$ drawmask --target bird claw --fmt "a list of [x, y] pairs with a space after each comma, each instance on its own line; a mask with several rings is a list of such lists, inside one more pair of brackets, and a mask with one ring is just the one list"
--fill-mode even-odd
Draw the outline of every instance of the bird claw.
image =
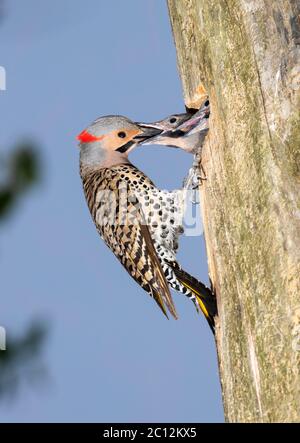
[[[185, 190], [192, 191], [192, 196], [191, 201], [195, 204], [199, 204], [198, 191], [199, 187], [202, 185], [204, 180], [207, 180], [204, 169], [203, 168], [201, 164], [201, 163], [196, 165], [194, 164], [190, 169], [188, 175], [185, 179], [183, 183], [183, 186]], [[202, 176], [201, 172], [205, 173]]]

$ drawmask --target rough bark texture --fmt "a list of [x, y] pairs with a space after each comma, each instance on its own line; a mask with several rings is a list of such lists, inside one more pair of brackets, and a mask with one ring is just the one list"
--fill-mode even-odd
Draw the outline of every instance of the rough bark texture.
[[300, 192], [300, 129], [299, 125], [300, 95], [300, 0], [168, 0], [169, 10], [177, 51], [178, 63], [187, 106], [194, 106], [205, 89], [210, 97], [211, 109], [210, 132], [203, 151], [203, 163], [208, 179], [201, 188], [201, 197], [210, 275], [218, 297], [219, 318], [217, 341], [225, 414], [228, 422], [300, 422]]

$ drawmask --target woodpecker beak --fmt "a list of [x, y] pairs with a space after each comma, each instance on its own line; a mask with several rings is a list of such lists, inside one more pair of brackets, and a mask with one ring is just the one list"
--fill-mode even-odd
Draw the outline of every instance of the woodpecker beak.
[[143, 132], [134, 137], [134, 140], [136, 140], [141, 143], [156, 136], [157, 136], [162, 133], [162, 129], [160, 128], [158, 128], [151, 124], [138, 123], [134, 123], [139, 126], [139, 127]]
[[180, 125], [177, 128], [178, 131], [182, 131], [184, 134], [187, 133], [191, 135], [196, 132], [198, 132], [208, 130], [209, 125], [210, 107], [208, 99], [200, 108], [191, 118], [184, 122]]
[[[172, 130], [166, 130], [162, 121], [159, 121], [150, 123], [140, 122], [136, 123], [141, 129], [147, 133], [153, 133], [153, 135], [145, 138], [141, 140], [141, 144], [144, 145], [159, 144], [163, 139], [164, 141], [166, 134], [168, 137], [168, 134], [172, 133]], [[169, 145], [169, 147], [175, 147], [170, 145]]]
[[[142, 142], [143, 145], [155, 144], [160, 142], [164, 139], [165, 140], [170, 134], [172, 138], [172, 136], [174, 131], [176, 131], [176, 126], [172, 129], [168, 128], [166, 124], [166, 119], [158, 121], [149, 123], [144, 122], [140, 122], [136, 123], [139, 127], [146, 131], [153, 129], [160, 131], [156, 134]], [[180, 125], [184, 124], [187, 121], [191, 118], [193, 114], [189, 111], [184, 114], [179, 114], [175, 115], [179, 118]], [[176, 138], [180, 134], [176, 132]], [[184, 133], [181, 134], [184, 135]]]
[[[153, 129], [158, 131], [159, 129], [160, 133], [164, 130], [163, 126], [160, 121], [156, 122], [149, 123], [143, 122], [135, 122], [142, 130]], [[157, 133], [156, 135], [158, 135]]]
[[209, 126], [209, 112], [210, 111], [206, 112], [207, 111], [199, 113], [198, 114], [194, 116], [189, 120], [180, 125], [174, 132], [176, 133], [176, 131], [179, 135], [186, 134], [191, 135], [195, 133], [195, 132], [199, 132], [208, 130]]

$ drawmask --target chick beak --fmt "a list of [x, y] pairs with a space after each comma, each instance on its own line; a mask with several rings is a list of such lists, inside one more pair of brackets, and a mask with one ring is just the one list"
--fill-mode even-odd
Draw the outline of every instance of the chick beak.
[[147, 124], [149, 123], [142, 123], [136, 122], [135, 124], [139, 126], [139, 127], [142, 131], [143, 132], [134, 137], [134, 140], [136, 140], [140, 143], [142, 143], [151, 139], [159, 135], [163, 132], [163, 129], [158, 127], [155, 123]]
[[141, 144], [147, 144], [151, 143], [150, 141], [155, 139], [163, 132], [163, 128], [159, 127], [160, 126], [156, 123], [146, 123], [136, 122], [135, 124], [139, 126], [139, 127], [143, 132], [139, 134], [134, 137], [134, 140], [136, 140]]

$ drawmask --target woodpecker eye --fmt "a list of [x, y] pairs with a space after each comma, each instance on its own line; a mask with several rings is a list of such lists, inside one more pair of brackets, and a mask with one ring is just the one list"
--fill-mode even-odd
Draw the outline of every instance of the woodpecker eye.
[[126, 136], [126, 133], [122, 131], [118, 133], [118, 137], [123, 138], [127, 137]]
[[176, 122], [178, 120], [174, 117], [170, 118], [169, 122], [171, 123], [171, 124]]
[[205, 106], [209, 106], [209, 100], [207, 100], [204, 104]]

